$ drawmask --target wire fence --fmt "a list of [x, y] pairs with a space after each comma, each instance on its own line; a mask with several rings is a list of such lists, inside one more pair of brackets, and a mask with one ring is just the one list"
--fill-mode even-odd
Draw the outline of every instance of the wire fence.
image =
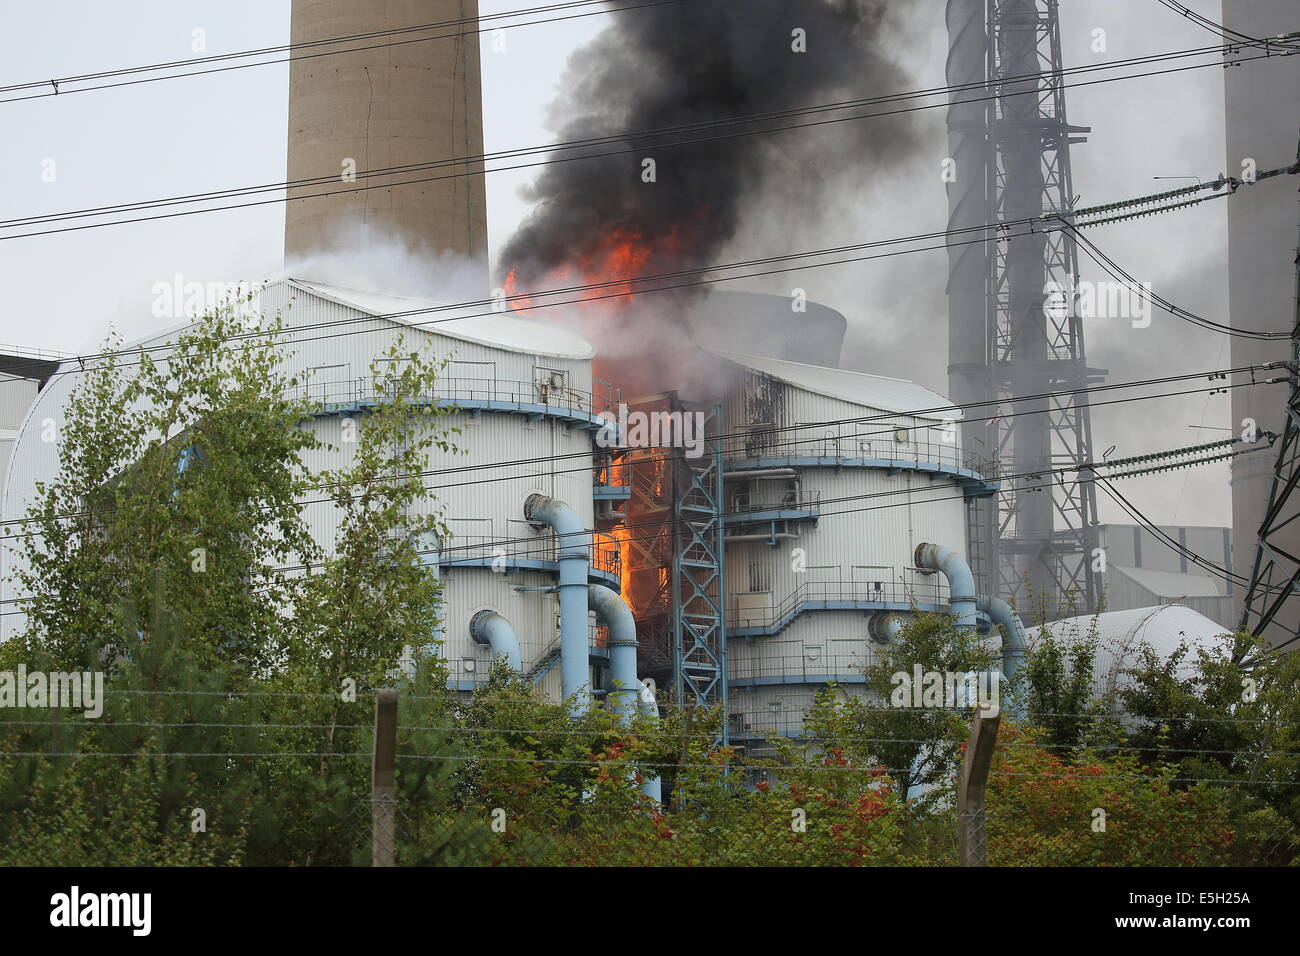
[[[0, 711], [0, 862], [106, 864], [717, 866], [958, 865], [958, 824], [966, 824], [990, 865], [1284, 865], [1300, 858], [1300, 845], [1259, 798], [1300, 799], [1300, 781], [1273, 767], [1259, 773], [1262, 752], [1254, 746], [1201, 746], [1166, 752], [1166, 766], [1126, 742], [1054, 743], [1014, 727], [998, 738], [989, 775], [987, 807], [975, 817], [955, 800], [969, 711], [951, 710], [946, 733], [846, 725], [829, 734], [795, 730], [767, 737], [764, 749], [718, 745], [717, 721], [666, 700], [659, 720], [630, 725], [574, 719], [565, 705], [518, 697], [476, 701], [455, 693], [402, 694], [403, 716], [393, 730], [392, 791], [376, 791], [379, 731], [372, 692], [345, 701], [326, 693], [113, 689], [118, 706], [99, 720], [53, 711]], [[1224, 731], [1300, 725], [1297, 721], [1223, 715], [1186, 718]], [[897, 718], [939, 718], [932, 708], [867, 708]], [[306, 719], [324, 708], [332, 719]]]

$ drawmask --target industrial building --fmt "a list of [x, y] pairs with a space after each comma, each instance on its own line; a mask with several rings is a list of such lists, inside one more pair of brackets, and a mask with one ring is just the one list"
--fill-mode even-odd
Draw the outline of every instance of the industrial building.
[[[1160, 526], [1151, 528], [1126, 524], [1103, 524], [1098, 527], [1098, 541], [1106, 557], [1105, 571], [1100, 575], [1103, 582], [1105, 607], [1109, 611], [1125, 611], [1171, 604], [1183, 604], [1222, 627], [1235, 632], [1239, 618], [1235, 607], [1236, 593], [1240, 587], [1233, 578], [1232, 533], [1230, 528], [1203, 526]], [[1221, 567], [1227, 575], [1218, 572]]]
[[[308, 426], [330, 444], [307, 461], [313, 471], [347, 466], [344, 423], [382, 402], [369, 368], [398, 339], [448, 363], [434, 394], [421, 398], [451, 409], [447, 424], [462, 428], [457, 468], [481, 468], [485, 482], [451, 484], [434, 492], [450, 536], [421, 542], [424, 559], [442, 583], [441, 647], [453, 689], [471, 691], [498, 655], [554, 701], [608, 695], [624, 708], [666, 700], [726, 707], [730, 740], [756, 744], [770, 732], [793, 732], [816, 690], [830, 682], [860, 693], [864, 665], [914, 611], [950, 611], [960, 626], [1001, 633], [1004, 669], [1010, 673], [1023, 649], [1021, 624], [998, 594], [979, 594], [967, 557], [968, 506], [999, 494], [997, 478], [964, 442], [962, 412], [946, 398], [911, 382], [838, 368], [845, 319], [831, 307], [745, 292], [719, 292], [697, 299], [686, 319], [677, 356], [697, 373], [691, 387], [643, 394], [619, 378], [627, 357], [612, 359], [566, 323], [470, 308], [421, 321], [448, 304], [332, 284], [296, 274], [261, 290], [260, 310], [283, 318], [290, 364], [314, 410]], [[481, 171], [482, 134], [477, 45], [463, 40], [374, 49], [293, 64], [290, 78], [289, 180], [334, 179], [350, 159], [360, 171], [440, 161], [467, 172]], [[449, 252], [487, 267], [482, 176], [466, 175], [433, 183], [318, 194], [291, 191], [286, 208], [285, 261], [390, 236], [436, 254]], [[293, 20], [294, 43], [476, 15], [473, 0], [357, 4], [334, 0], [297, 0]], [[46, 422], [58, 427], [76, 375], [53, 378], [17, 425], [0, 507], [3, 521], [22, 517], [37, 485], [57, 468], [57, 447], [40, 436]], [[638, 443], [619, 426], [609, 443], [609, 424], [627, 411], [701, 422], [698, 449], [671, 442]], [[336, 531], [328, 510], [303, 507], [314, 535], [328, 551]], [[1158, 593], [1141, 558], [1116, 560], [1114, 573]], [[306, 329], [348, 322], [347, 335], [312, 337]], [[164, 346], [179, 330], [170, 328], [138, 345]], [[1070, 367], [1068, 385], [1088, 379], [1089, 369]], [[436, 470], [450, 461], [434, 452], [426, 466]], [[22, 624], [17, 615], [6, 619], [6, 637]]]
[[[829, 681], [859, 685], [874, 642], [887, 641], [901, 614], [950, 606], [949, 579], [936, 567], [918, 567], [917, 549], [928, 542], [947, 546], [960, 564], [966, 499], [993, 489], [965, 458], [954, 426], [961, 414], [940, 396], [908, 382], [771, 357], [710, 350], [701, 353], [714, 368], [718, 391], [711, 401], [686, 403], [671, 394], [632, 402], [633, 408], [707, 409], [704, 453], [692, 459], [682, 447], [610, 448], [595, 440], [623, 398], [616, 387], [593, 376], [594, 350], [583, 338], [556, 325], [514, 314], [440, 315], [438, 323], [415, 326], [431, 303], [287, 278], [262, 290], [261, 309], [284, 317], [291, 368], [316, 412], [309, 426], [333, 448], [311, 453], [311, 470], [347, 466], [343, 422], [381, 401], [368, 368], [398, 338], [449, 362], [430, 400], [453, 408], [446, 424], [462, 427], [457, 468], [483, 466], [491, 481], [455, 484], [435, 493], [451, 536], [422, 548], [443, 582], [442, 648], [453, 688], [466, 691], [485, 678], [490, 658], [501, 653], [551, 698], [618, 691], [645, 676], [703, 703], [729, 703], [736, 738], [762, 737], [769, 729], [793, 729], [815, 690]], [[40, 439], [43, 424], [59, 424], [76, 376], [58, 376], [38, 397], [21, 428], [4, 495], [4, 517], [19, 517], [35, 488], [57, 468], [57, 445]], [[635, 633], [619, 635], [605, 604], [626, 592], [636, 621]], [[313, 534], [328, 549], [336, 531], [330, 509], [303, 507]], [[295, 332], [338, 320], [351, 323], [347, 336], [321, 337]], [[630, 641], [641, 645], [629, 671], [618, 657]], [[665, 533], [647, 534], [657, 508]], [[164, 345], [175, 328], [139, 345]], [[501, 469], [499, 461], [539, 461]], [[563, 469], [545, 464], [562, 455]]]

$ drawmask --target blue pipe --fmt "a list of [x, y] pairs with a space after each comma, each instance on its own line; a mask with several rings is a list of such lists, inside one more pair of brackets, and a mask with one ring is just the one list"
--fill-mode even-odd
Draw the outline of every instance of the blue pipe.
[[[1006, 601], [990, 595], [979, 594], [977, 598], [977, 607], [986, 614], [994, 624], [1001, 627], [1003, 634], [1001, 653], [1003, 678], [1009, 683], [1014, 679], [1027, 653], [1028, 645], [1024, 627], [1017, 614]], [[1018, 717], [1023, 716], [1021, 707], [1013, 700], [1011, 707], [1012, 714]]]
[[637, 708], [638, 692], [641, 685], [637, 675], [637, 638], [634, 618], [630, 609], [618, 593], [602, 585], [589, 585], [588, 592], [590, 609], [595, 612], [598, 621], [609, 629], [610, 671], [614, 686], [608, 693], [612, 710], [623, 724], [629, 724]]
[[[656, 697], [637, 676], [637, 640], [635, 620], [630, 608], [618, 593], [602, 585], [590, 585], [588, 591], [589, 604], [597, 619], [609, 629], [610, 670], [613, 687], [608, 693], [612, 711], [623, 725], [631, 724], [635, 712], [658, 719], [659, 713]], [[642, 774], [641, 793], [659, 804], [662, 798], [662, 786], [658, 776]]]
[[1000, 626], [1003, 632], [1002, 653], [1002, 671], [1009, 681], [1014, 678], [1027, 652], [1028, 646], [1024, 627], [1018, 616], [1006, 601], [990, 595], [979, 594], [977, 598], [977, 608], [987, 614], [993, 623]]
[[950, 588], [950, 609], [959, 630], [975, 630], [977, 623], [976, 590], [972, 572], [964, 558], [951, 547], [922, 542], [915, 550], [914, 563], [919, 568], [942, 572], [947, 580]]
[[563, 501], [540, 494], [529, 495], [524, 505], [524, 518], [533, 524], [548, 525], [555, 531], [559, 566], [559, 597], [561, 625], [561, 672], [562, 692], [575, 714], [585, 713], [589, 706], [590, 667], [588, 637], [588, 571], [591, 536], [574, 510]]
[[[652, 719], [657, 724], [660, 712], [654, 692], [642, 681], [638, 680], [638, 709], [641, 715]], [[662, 784], [659, 776], [645, 773], [641, 787], [641, 793], [652, 800], [657, 805], [662, 804]]]
[[508, 620], [495, 611], [485, 610], [476, 613], [471, 620], [469, 627], [471, 637], [478, 643], [490, 646], [493, 658], [505, 656], [511, 669], [517, 673], [521, 671], [521, 657], [518, 639], [513, 627]]
[[443, 593], [443, 584], [440, 571], [440, 561], [441, 541], [434, 531], [425, 531], [417, 541], [418, 559], [422, 567], [426, 568], [438, 587], [436, 602], [437, 606], [437, 619], [434, 630], [434, 644], [422, 649], [434, 657], [441, 656], [441, 650], [445, 645], [445, 627]]

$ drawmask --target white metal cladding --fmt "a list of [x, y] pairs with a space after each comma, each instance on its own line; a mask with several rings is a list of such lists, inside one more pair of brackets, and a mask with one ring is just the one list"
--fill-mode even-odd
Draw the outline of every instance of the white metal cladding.
[[[20, 541], [7, 535], [27, 532], [24, 523], [6, 524], [22, 520], [35, 499], [37, 483], [51, 483], [57, 476], [59, 468], [59, 440], [66, 423], [65, 406], [86, 371], [95, 368], [96, 360], [88, 359], [84, 364], [79, 361], [64, 362], [30, 404], [17, 429], [8, 466], [0, 475], [0, 528], [9, 527], [0, 543], [0, 602], [0, 606], [6, 613], [0, 616], [0, 641], [5, 640], [22, 629], [23, 615], [14, 612], [22, 605], [13, 603], [20, 597], [11, 578], [21, 563]], [[180, 323], [132, 343], [128, 348], [162, 345], [170, 337], [188, 327], [190, 323]], [[128, 374], [139, 360], [127, 355], [122, 362]]]
[[[772, 732], [782, 735], [795, 735], [802, 729], [805, 712], [812, 706], [815, 693], [821, 688], [809, 685], [772, 685], [750, 686], [741, 685], [729, 688], [730, 718], [730, 733], [733, 741], [747, 740], [750, 749], [761, 749], [760, 741]], [[839, 697], [868, 697], [863, 685], [839, 685], [835, 690]]]
[[[434, 450], [426, 460], [424, 479], [453, 533], [446, 545], [449, 556], [489, 558], [504, 551], [508, 573], [496, 573], [489, 567], [444, 568], [445, 657], [456, 681], [480, 679], [485, 667], [465, 668], [466, 659], [485, 665], [490, 652], [469, 638], [468, 621], [475, 611], [492, 607], [510, 620], [519, 636], [526, 671], [557, 637], [558, 602], [553, 592], [517, 588], [552, 586], [554, 576], [538, 570], [518, 570], [513, 560], [548, 560], [553, 554], [553, 532], [534, 529], [523, 521], [523, 503], [529, 494], [539, 492], [566, 500], [588, 528], [593, 524], [591, 432], [564, 421], [603, 410], [607, 396], [593, 395], [590, 362], [587, 358], [523, 350], [503, 338], [513, 328], [505, 318], [495, 328], [500, 346], [442, 334], [437, 323], [419, 329], [367, 314], [366, 310], [319, 295], [288, 279], [263, 289], [259, 304], [264, 315], [280, 314], [286, 327], [284, 370], [301, 380], [301, 395], [335, 407], [305, 425], [334, 447], [304, 455], [309, 473], [348, 466], [356, 447], [343, 439], [344, 414], [357, 415], [357, 404], [376, 398], [370, 367], [400, 336], [403, 352], [416, 351], [452, 362], [433, 397], [446, 404], [469, 399], [479, 407], [431, 419], [439, 425], [462, 429], [452, 440], [468, 453], [452, 454]], [[42, 426], [62, 427], [64, 406], [78, 376], [56, 376], [27, 414], [4, 491], [3, 515], [7, 520], [23, 516], [38, 481], [49, 481], [58, 472], [57, 444], [41, 440]], [[304, 501], [301, 512], [314, 538], [330, 551], [339, 525], [339, 514], [324, 492], [312, 492]], [[538, 405], [557, 414], [536, 418], [503, 409]], [[537, 323], [520, 320], [521, 342], [538, 343]], [[558, 671], [540, 683], [558, 700]], [[20, 617], [7, 616], [4, 633], [7, 637], [21, 625]], [[184, 325], [137, 344], [159, 344]], [[13, 544], [5, 541], [4, 570], [11, 570]], [[572, 333], [557, 334], [552, 340], [572, 345]], [[600, 550], [597, 563], [610, 557]], [[5, 598], [15, 597], [6, 583]]]
[[777, 635], [731, 639], [728, 648], [729, 675], [734, 684], [758, 684], [776, 681], [824, 683], [827, 679], [848, 678], [846, 682], [861, 681], [863, 668], [872, 661], [873, 644], [867, 635], [867, 621], [870, 611], [822, 611], [801, 615]]
[[0, 427], [17, 429], [37, 396], [38, 383], [31, 379], [0, 373]]
[[730, 433], [743, 435], [726, 441], [726, 455], [732, 459], [794, 457], [886, 459], [958, 467], [969, 465], [960, 443], [959, 430], [949, 421], [897, 413], [877, 406], [859, 404], [792, 386], [766, 375], [753, 371], [743, 377], [743, 385], [729, 393], [724, 407]]
[[[769, 533], [771, 525], [740, 526], [729, 522], [725, 557], [728, 604], [728, 669], [733, 712], [752, 711], [749, 722], [767, 729], [797, 730], [798, 715], [785, 714], [776, 722], [767, 706], [778, 699], [796, 710], [809, 704], [817, 687], [836, 677], [860, 680], [873, 646], [866, 630], [872, 606], [947, 606], [947, 581], [913, 567], [915, 547], [931, 541], [965, 552], [965, 497], [951, 470], [967, 467], [955, 430], [945, 421], [893, 412], [910, 384], [886, 379], [886, 394], [877, 406], [819, 393], [742, 364], [742, 357], [728, 356], [745, 370], [725, 400], [726, 434], [741, 436], [727, 441], [726, 512], [758, 512], [779, 499], [802, 516], [781, 522], [775, 540], [734, 540]], [[743, 478], [742, 464], [769, 469], [793, 468], [796, 477]], [[839, 380], [841, 390], [869, 396], [876, 379], [860, 375], [856, 381]], [[807, 609], [826, 602], [852, 602], [857, 610]], [[817, 371], [803, 365], [799, 374], [811, 379]], [[944, 403], [935, 395], [924, 408]], [[916, 388], [921, 399], [932, 394]]]
[[[487, 566], [443, 565], [445, 658], [455, 687], [482, 681], [491, 652], [469, 637], [469, 622], [475, 612], [492, 608], [510, 621], [519, 639], [524, 670], [529, 670], [558, 637], [558, 602], [551, 573], [520, 569], [516, 562], [553, 560], [554, 536], [550, 528], [536, 529], [523, 520], [523, 503], [530, 494], [541, 493], [567, 501], [587, 527], [593, 526], [592, 471], [592, 432], [550, 415], [537, 418], [505, 410], [524, 405], [552, 406], [556, 412], [590, 415], [603, 409], [607, 397], [593, 394], [590, 360], [530, 352], [448, 336], [438, 322], [416, 328], [386, 319], [367, 318], [363, 309], [319, 296], [302, 284], [284, 281], [263, 292], [264, 312], [282, 309], [295, 351], [287, 370], [303, 379], [303, 395], [336, 413], [317, 418], [311, 427], [338, 450], [312, 454], [311, 469], [346, 466], [355, 448], [342, 440], [344, 417], [354, 416], [359, 429], [365, 428], [365, 416], [356, 414], [355, 405], [376, 398], [370, 368], [400, 337], [403, 353], [414, 351], [449, 363], [438, 380], [436, 400], [477, 406], [430, 418], [435, 426], [460, 430], [449, 438], [460, 452], [430, 451], [423, 478], [433, 500], [418, 511], [440, 514], [451, 535], [444, 543], [444, 559]], [[332, 504], [315, 504], [304, 509], [314, 537], [328, 548], [337, 531], [338, 518]], [[547, 676], [539, 685], [559, 696], [558, 681]], [[490, 561], [502, 556], [506, 572], [493, 571]], [[331, 321], [347, 323], [333, 328], [320, 328]]]

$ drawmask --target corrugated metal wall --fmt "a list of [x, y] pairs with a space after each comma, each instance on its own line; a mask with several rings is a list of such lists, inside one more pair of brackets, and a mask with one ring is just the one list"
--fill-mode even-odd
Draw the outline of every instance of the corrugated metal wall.
[[[933, 420], [898, 414], [810, 391], [755, 373], [726, 399], [726, 433], [773, 432], [728, 442], [727, 460], [818, 459], [818, 465], [797, 464], [800, 499], [816, 503], [819, 520], [790, 522], [784, 527], [797, 538], [729, 543], [726, 548], [729, 630], [780, 621], [804, 601], [839, 600], [947, 604], [948, 592], [943, 576], [922, 573], [912, 566], [916, 545], [935, 541], [965, 552], [965, 501], [961, 487], [953, 478], [904, 468], [836, 466], [834, 459], [878, 459], [958, 465], [962, 454], [952, 432]], [[731, 710], [752, 729], [797, 730], [796, 713], [809, 704], [816, 687], [799, 681], [824, 682], [829, 676], [859, 678], [874, 646], [867, 634], [868, 611], [817, 610], [798, 615], [776, 635], [728, 638]], [[762, 480], [752, 483], [729, 481], [727, 511], [743, 510], [743, 493], [762, 500]], [[804, 424], [839, 420], [839, 425]], [[840, 420], [871, 418], [870, 422]]]
[[[493, 555], [499, 548], [507, 557], [545, 559], [552, 549], [553, 533], [532, 529], [523, 519], [523, 500], [537, 491], [568, 501], [588, 528], [593, 525], [591, 432], [547, 418], [531, 422], [522, 414], [456, 412], [436, 419], [437, 424], [463, 429], [454, 440], [467, 454], [432, 451], [425, 464], [426, 482], [452, 533], [448, 551], [458, 556]], [[261, 295], [262, 312], [283, 317], [289, 344], [283, 368], [304, 381], [305, 394], [339, 404], [368, 395], [370, 364], [401, 337], [404, 351], [417, 351], [454, 362], [438, 385], [440, 397], [455, 401], [456, 396], [538, 402], [538, 369], [560, 371], [566, 374], [566, 394], [552, 399], [559, 404], [590, 405], [591, 373], [589, 360], [537, 355], [449, 337], [435, 323], [421, 330], [368, 316], [354, 308], [317, 296], [286, 281], [269, 286]], [[473, 680], [483, 673], [490, 653], [468, 637], [468, 621], [476, 611], [490, 607], [510, 619], [520, 639], [525, 670], [557, 636], [558, 598], [551, 592], [517, 590], [554, 584], [552, 576], [534, 571], [498, 574], [490, 568], [462, 567], [445, 572], [445, 656], [452, 666], [452, 680]], [[57, 444], [41, 438], [62, 426], [64, 406], [80, 375], [56, 377], [35, 404], [18, 439], [13, 474], [4, 491], [3, 518], [12, 519], [24, 514], [38, 481], [49, 481], [58, 472]], [[341, 415], [314, 418], [307, 426], [335, 448], [308, 453], [304, 460], [310, 472], [348, 466], [356, 447], [344, 439]], [[328, 550], [338, 529], [339, 518], [330, 502], [304, 503], [302, 513], [313, 536]], [[4, 571], [12, 570], [13, 542], [5, 541]], [[20, 625], [21, 618], [4, 617], [6, 637]], [[558, 678], [543, 682], [558, 696]], [[464, 666], [467, 660], [478, 662], [472, 671]], [[15, 596], [7, 584], [4, 597]]]

